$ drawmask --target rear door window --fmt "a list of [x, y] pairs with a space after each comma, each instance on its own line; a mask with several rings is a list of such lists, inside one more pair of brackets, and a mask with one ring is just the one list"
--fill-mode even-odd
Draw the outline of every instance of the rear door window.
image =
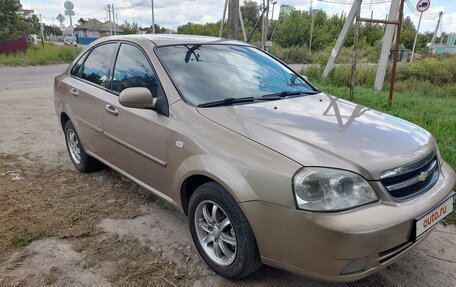
[[86, 80], [99, 85], [104, 86], [107, 80], [109, 80], [109, 75], [111, 64], [117, 45], [117, 43], [108, 43], [94, 48], [87, 58], [82, 69], [81, 77]]

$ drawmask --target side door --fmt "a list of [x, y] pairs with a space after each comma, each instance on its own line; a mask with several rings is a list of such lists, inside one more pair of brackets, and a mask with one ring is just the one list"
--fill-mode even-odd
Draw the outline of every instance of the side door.
[[[138, 180], [159, 191], [165, 190], [164, 179], [166, 166], [165, 139], [166, 126], [168, 122], [167, 111], [167, 101], [156, 74], [153, 69], [148, 58], [138, 45], [127, 43], [122, 43], [119, 48], [114, 66], [110, 92], [105, 96], [105, 111], [103, 121], [104, 135], [108, 144], [104, 147], [103, 158]], [[156, 109], [139, 109], [125, 107], [119, 104], [119, 95], [124, 89], [133, 87], [147, 87], [153, 96], [157, 98]]]
[[102, 131], [104, 110], [104, 99], [107, 93], [107, 85], [118, 42], [113, 42], [97, 46], [80, 58], [72, 68], [70, 76], [66, 78], [64, 82], [68, 103], [72, 114], [72, 118], [76, 121], [75, 125], [84, 148], [92, 153], [99, 154], [100, 150], [103, 145]]

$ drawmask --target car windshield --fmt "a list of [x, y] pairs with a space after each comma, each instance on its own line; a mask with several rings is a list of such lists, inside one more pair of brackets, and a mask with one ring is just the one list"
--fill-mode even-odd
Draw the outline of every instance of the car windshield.
[[291, 92], [314, 93], [318, 91], [294, 72], [269, 55], [254, 47], [234, 45], [177, 45], [160, 47], [156, 49], [157, 53], [177, 88], [186, 101], [196, 106], [223, 100], [252, 97], [256, 99], [264, 95]]

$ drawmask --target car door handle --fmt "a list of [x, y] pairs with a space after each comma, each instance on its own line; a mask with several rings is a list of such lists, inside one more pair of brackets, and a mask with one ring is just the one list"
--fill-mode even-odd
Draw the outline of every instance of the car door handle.
[[118, 110], [113, 106], [108, 104], [105, 106], [105, 110], [109, 113], [115, 116], [119, 115], [118, 114]]
[[71, 89], [71, 94], [75, 95], [73, 96], [78, 96], [79, 94], [78, 95], [78, 90], [74, 88]]

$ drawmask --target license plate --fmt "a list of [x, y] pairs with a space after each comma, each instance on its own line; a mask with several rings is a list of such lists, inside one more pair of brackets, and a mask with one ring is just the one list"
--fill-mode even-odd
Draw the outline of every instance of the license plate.
[[453, 211], [453, 204], [454, 200], [453, 198], [454, 194], [452, 193], [450, 197], [436, 207], [425, 215], [421, 217], [415, 221], [415, 232], [416, 230], [415, 238], [417, 238], [424, 233], [430, 229], [447, 216]]

